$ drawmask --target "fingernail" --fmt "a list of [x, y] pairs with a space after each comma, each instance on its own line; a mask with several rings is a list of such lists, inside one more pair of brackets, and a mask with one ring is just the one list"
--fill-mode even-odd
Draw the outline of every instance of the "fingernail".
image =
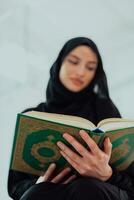
[[80, 130], [79, 133], [82, 134], [86, 132], [84, 130]]
[[62, 142], [60, 141], [58, 141], [57, 144], [57, 146], [62, 146]]
[[67, 168], [67, 171], [71, 171], [71, 168]]
[[51, 167], [55, 167], [57, 165], [55, 163], [51, 163]]
[[104, 138], [107, 140], [108, 143], [110, 141], [109, 138], [109, 137]]
[[63, 136], [64, 137], [68, 136], [69, 134], [68, 133], [64, 133]]
[[108, 144], [109, 142], [112, 146], [112, 144], [109, 137], [107, 138]]

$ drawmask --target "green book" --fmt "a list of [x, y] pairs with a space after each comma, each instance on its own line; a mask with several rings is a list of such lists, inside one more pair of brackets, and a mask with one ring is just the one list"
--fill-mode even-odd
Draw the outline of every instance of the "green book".
[[43, 112], [31, 111], [22, 114], [19, 113], [17, 116], [15, 132], [11, 157], [10, 168], [11, 169], [40, 176], [44, 174], [50, 164], [54, 162], [56, 163], [58, 171], [59, 172], [66, 167], [71, 165], [69, 164], [60, 153], [57, 145], [57, 141], [62, 141], [72, 149], [75, 151], [73, 148], [62, 136], [63, 133], [67, 132], [73, 136], [81, 143], [87, 148], [86, 144], [83, 140], [78, 133], [80, 129], [87, 131], [90, 136], [98, 145], [103, 150], [103, 144], [104, 138], [108, 136], [112, 144], [112, 153], [110, 161], [110, 165], [114, 167], [120, 171], [126, 169], [131, 163], [134, 159], [134, 120], [121, 118], [111, 118], [105, 119], [99, 122], [97, 126], [96, 126], [90, 121], [81, 117], [59, 114]]

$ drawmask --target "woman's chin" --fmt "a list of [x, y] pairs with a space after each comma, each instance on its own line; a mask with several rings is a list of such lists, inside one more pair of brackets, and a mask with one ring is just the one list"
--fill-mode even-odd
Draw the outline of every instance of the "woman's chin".
[[70, 91], [76, 93], [81, 92], [79, 91], [83, 90], [83, 87], [76, 85], [75, 85], [71, 83], [72, 84], [67, 84], [63, 83], [64, 87], [65, 87]]
[[79, 87], [70, 86], [72, 87], [68, 87], [66, 88], [72, 92], [77, 93], [81, 91], [83, 89]]

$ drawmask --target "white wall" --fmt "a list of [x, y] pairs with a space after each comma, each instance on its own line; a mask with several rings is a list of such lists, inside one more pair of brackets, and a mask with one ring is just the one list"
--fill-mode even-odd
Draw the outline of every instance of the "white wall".
[[0, 98], [0, 108], [1, 136], [0, 167], [0, 200], [8, 200], [9, 198], [6, 191], [7, 177], [8, 170], [15, 123], [16, 114], [26, 108], [36, 105], [42, 101], [45, 101], [45, 92], [46, 86], [49, 76], [49, 69], [56, 58], [60, 49], [66, 41], [72, 37], [79, 36], [84, 36], [91, 37], [97, 44], [102, 56], [105, 70], [107, 74], [110, 91], [111, 96], [124, 118], [134, 118], [133, 100], [134, 96], [134, 21], [133, 13], [134, 7], [134, 1], [132, 0], [127, 1], [119, 0], [104, 0], [100, 1], [94, 0], [85, 0], [81, 1], [75, 0], [61, 0], [57, 1], [47, 0], [22, 0], [0, 0]]

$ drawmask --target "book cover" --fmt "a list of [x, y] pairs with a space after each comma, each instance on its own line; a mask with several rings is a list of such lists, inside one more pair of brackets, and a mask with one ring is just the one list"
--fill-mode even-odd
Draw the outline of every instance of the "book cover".
[[[66, 161], [61, 155], [58, 147], [56, 144], [59, 140], [64, 142], [66, 144], [71, 148], [73, 147], [62, 137], [63, 132], [67, 132], [71, 134], [71, 135], [76, 136], [79, 141], [86, 147], [88, 147], [87, 146], [78, 134], [80, 128], [79, 128], [58, 123], [56, 123], [45, 120], [38, 119], [31, 117], [18, 114], [16, 125], [12, 154], [10, 168], [14, 170], [20, 171], [37, 175], [41, 175], [45, 173], [44, 172], [52, 162], [56, 163], [59, 170], [69, 165]], [[93, 133], [90, 131], [85, 129], [90, 135], [92, 137]]]
[[[56, 163], [58, 171], [57, 172], [66, 167], [70, 165], [67, 162], [62, 156], [59, 151], [59, 149], [56, 145], [57, 141], [62, 141], [72, 149], [75, 150], [62, 136], [63, 133], [67, 132], [73, 136], [81, 143], [87, 148], [88, 148], [86, 144], [78, 134], [80, 128], [71, 125], [67, 125], [60, 123], [54, 122], [20, 114], [18, 114], [16, 124], [14, 140], [11, 159], [10, 167], [11, 169], [19, 171], [37, 175], [42, 175], [46, 171], [48, 167], [52, 162]], [[93, 130], [84, 129], [93, 139], [97, 143], [102, 150], [103, 148], [103, 140], [107, 135], [110, 139], [113, 145], [112, 149], [112, 153], [110, 161], [110, 164], [119, 170], [122, 170], [128, 167], [130, 163], [134, 160], [134, 127], [125, 128], [121, 129], [103, 132], [99, 127]]]

